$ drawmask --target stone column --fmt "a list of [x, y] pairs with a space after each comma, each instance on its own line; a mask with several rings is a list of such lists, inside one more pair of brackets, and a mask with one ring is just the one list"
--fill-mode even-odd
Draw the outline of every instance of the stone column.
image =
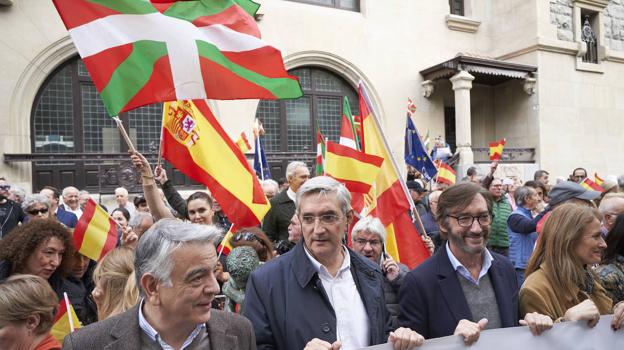
[[458, 73], [449, 79], [452, 83], [452, 87], [455, 92], [455, 107], [456, 129], [456, 139], [457, 151], [460, 155], [459, 162], [459, 166], [467, 165], [475, 163], [471, 146], [471, 110], [470, 91], [472, 87], [472, 81], [476, 78], [466, 71], [462, 70]]

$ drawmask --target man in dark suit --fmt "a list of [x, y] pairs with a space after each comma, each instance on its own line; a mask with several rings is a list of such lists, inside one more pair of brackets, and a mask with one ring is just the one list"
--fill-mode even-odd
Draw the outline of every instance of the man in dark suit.
[[210, 308], [214, 297], [219, 291], [219, 286], [214, 273], [217, 261], [214, 243], [221, 233], [215, 226], [193, 224], [170, 219], [162, 219], [146, 232], [140, 240], [135, 253], [135, 271], [141, 299], [137, 305], [126, 312], [88, 326], [68, 335], [64, 340], [63, 349], [164, 349], [170, 348], [190, 350], [203, 349], [237, 349], [246, 350], [256, 349], [254, 332], [249, 321], [240, 316]]
[[267, 263], [253, 273], [247, 283], [244, 315], [249, 318], [254, 326], [258, 349], [267, 350], [315, 350], [356, 349], [391, 341], [396, 349], [410, 349], [423, 343], [424, 338], [408, 328], [398, 328], [389, 334], [389, 315], [386, 309], [382, 287], [383, 279], [379, 266], [344, 246], [342, 241], [352, 215], [349, 193], [345, 186], [330, 177], [320, 176], [307, 181], [297, 192], [297, 213], [300, 219], [303, 237], [291, 251]]
[[263, 230], [273, 242], [287, 241], [288, 237], [288, 228], [291, 219], [295, 212], [295, 196], [300, 186], [304, 184], [310, 177], [310, 173], [305, 163], [299, 161], [295, 161], [288, 164], [286, 171], [287, 180], [290, 186], [278, 194], [270, 200], [271, 207], [265, 216], [262, 225]]
[[519, 321], [518, 287], [514, 268], [506, 257], [489, 251], [486, 247], [492, 216], [492, 196], [484, 189], [472, 183], [465, 182], [448, 188], [439, 196], [437, 210], [437, 219], [441, 234], [447, 238], [446, 246], [440, 248], [436, 254], [406, 275], [399, 293], [399, 325], [414, 329], [426, 338], [446, 337], [453, 334], [462, 336], [467, 345], [474, 343], [483, 329], [528, 325], [533, 333], [537, 334], [552, 327], [553, 321], [547, 316], [535, 313], [527, 314], [524, 320]]
[[40, 194], [45, 195], [50, 201], [50, 211], [55, 218], [60, 222], [69, 228], [75, 228], [77, 221], [77, 216], [74, 214], [63, 209], [59, 207], [59, 204], [61, 193], [57, 188], [50, 186], [45, 186], [40, 192]]

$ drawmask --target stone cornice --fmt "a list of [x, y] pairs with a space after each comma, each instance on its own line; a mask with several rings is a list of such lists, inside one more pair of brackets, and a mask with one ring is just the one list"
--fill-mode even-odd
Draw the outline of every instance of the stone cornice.
[[610, 1], [611, 0], [573, 0], [573, 5], [578, 6], [592, 8], [596, 10], [601, 11], [605, 9], [608, 5]]
[[482, 21], [479, 21], [462, 16], [452, 14], [448, 14], [446, 18], [447, 27], [452, 30], [473, 33], [477, 32], [480, 25]]

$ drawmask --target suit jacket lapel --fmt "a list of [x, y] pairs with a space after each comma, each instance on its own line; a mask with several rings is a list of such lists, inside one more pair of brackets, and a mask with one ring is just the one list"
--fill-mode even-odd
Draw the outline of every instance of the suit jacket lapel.
[[450, 311], [455, 319], [456, 324], [462, 319], [472, 320], [472, 315], [457, 276], [451, 264], [445, 247], [442, 247], [436, 256], [438, 268], [438, 281], [442, 295], [445, 300]]
[[141, 348], [141, 329], [138, 322], [138, 308], [140, 304], [139, 302], [137, 305], [125, 313], [124, 317], [120, 318], [116, 325], [111, 329], [111, 336], [117, 340], [113, 341], [103, 348], [106, 350], [129, 350]]

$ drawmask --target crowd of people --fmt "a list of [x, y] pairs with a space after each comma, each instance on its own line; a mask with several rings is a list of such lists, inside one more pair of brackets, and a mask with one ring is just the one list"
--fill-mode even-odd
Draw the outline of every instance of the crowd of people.
[[[395, 350], [418, 347], [427, 339], [457, 334], [468, 345], [477, 341], [482, 330], [526, 325], [536, 337], [561, 321], [583, 321], [594, 327], [601, 315], [613, 314], [612, 328], [617, 331], [624, 326], [624, 191], [624, 182], [603, 181], [601, 193], [580, 186], [588, 171], [577, 167], [568, 178], [551, 183], [548, 171], [540, 170], [527, 182], [497, 176], [497, 161], [482, 178], [473, 167], [457, 185], [426, 184], [411, 170], [405, 185], [412, 197], [414, 225], [432, 256], [411, 271], [386, 252], [387, 229], [377, 217], [359, 215], [352, 210], [350, 192], [336, 180], [323, 176], [312, 177], [305, 162], [290, 162], [283, 185], [273, 180], [262, 181], [262, 188], [272, 206], [259, 227], [237, 228], [227, 243], [222, 240], [233, 224], [209, 191], [197, 191], [184, 199], [160, 166], [154, 167], [136, 151], [130, 157], [140, 175], [143, 191], [132, 199], [125, 188], [115, 189], [115, 207], [108, 212], [118, 225], [118, 246], [96, 262], [78, 252], [71, 237], [91, 194], [71, 186], [59, 190], [49, 185], [30, 195], [0, 177], [0, 343], [3, 349], [61, 349], [61, 344], [50, 335], [60, 301], [66, 293], [83, 327], [65, 337], [62, 349], [114, 348], [141, 349], [355, 349], [390, 342]], [[228, 243], [232, 248], [227, 256], [218, 248]]]

